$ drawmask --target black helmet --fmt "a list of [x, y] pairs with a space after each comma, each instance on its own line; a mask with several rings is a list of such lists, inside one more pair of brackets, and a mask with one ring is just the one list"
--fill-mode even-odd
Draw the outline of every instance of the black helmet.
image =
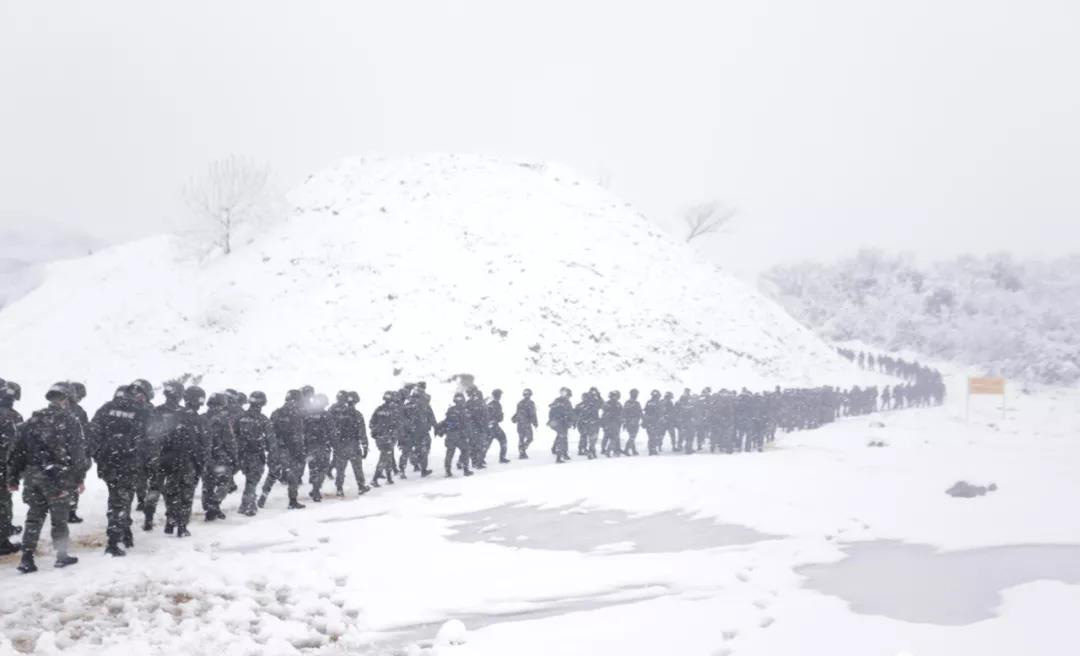
[[393, 391], [385, 391], [382, 398], [384, 402], [390, 402], [392, 401], [397, 397]]
[[125, 398], [129, 395], [130, 387], [129, 385], [121, 385], [114, 390], [114, 395], [113, 399]]
[[206, 400], [206, 392], [200, 386], [192, 386], [185, 389], [182, 396], [185, 403], [189, 404], [200, 405]]
[[669, 399], [673, 398], [674, 394], [670, 391], [666, 391], [664, 395], [665, 398]]
[[306, 398], [311, 398], [314, 394], [314, 388], [310, 385], [303, 385], [300, 390], [302, 396]]
[[348, 403], [350, 396], [350, 392], [342, 390], [337, 393], [336, 398], [337, 403]]
[[228, 394], [218, 392], [210, 395], [209, 399], [207, 401], [207, 407], [218, 408], [226, 406], [228, 402]]
[[453, 397], [453, 402], [456, 404], [465, 403], [465, 395], [460, 392], [456, 392]]
[[236, 401], [238, 405], [242, 406], [248, 404], [248, 400], [247, 395], [241, 392], [236, 392]]
[[609, 392], [609, 399], [618, 399], [620, 395], [618, 391], [613, 391]]
[[346, 401], [349, 405], [354, 405], [358, 403], [360, 399], [359, 394], [355, 391], [348, 392], [348, 397]]
[[572, 391], [569, 387], [564, 387], [560, 389], [560, 396], [567, 398], [572, 398]]
[[7, 381], [6, 385], [11, 388], [14, 392], [14, 400], [19, 401], [21, 398], [21, 386], [17, 383], [13, 381]]
[[659, 390], [653, 390], [651, 391], [650, 396], [653, 398], [660, 398], [661, 394]]
[[139, 388], [139, 392], [143, 394], [147, 401], [151, 401], [154, 397], [154, 392], [152, 384], [148, 380], [140, 378], [134, 381], [132, 385]]
[[636, 399], [639, 393], [638, 389], [635, 388], [630, 390], [629, 395], [631, 399]]
[[261, 407], [267, 404], [267, 398], [264, 392], [260, 391], [253, 391], [249, 396], [249, 401], [252, 406]]
[[497, 399], [501, 398], [502, 394], [502, 390], [497, 388], [492, 391], [491, 396], [496, 399]]
[[419, 381], [416, 385], [419, 389], [424, 390], [426, 390], [426, 382], [424, 381]]
[[302, 392], [296, 389], [292, 389], [287, 391], [285, 398], [285, 402], [299, 402], [302, 398]]
[[167, 398], [178, 397], [182, 397], [184, 393], [184, 386], [180, 383], [176, 381], [170, 381], [163, 384], [163, 395]]
[[706, 386], [708, 387], [703, 388], [701, 395], [706, 396], [711, 394], [711, 387]]
[[72, 400], [74, 395], [72, 387], [67, 382], [56, 382], [48, 390], [45, 397], [49, 402], [63, 399]]
[[532, 396], [533, 393], [531, 389], [527, 388], [523, 391], [523, 396], [527, 398]]
[[15, 390], [9, 384], [5, 383], [0, 383], [0, 398], [9, 399], [15, 400]]
[[87, 392], [86, 388], [84, 384], [80, 382], [71, 382], [75, 398], [73, 399], [77, 402], [83, 400], [86, 396]]

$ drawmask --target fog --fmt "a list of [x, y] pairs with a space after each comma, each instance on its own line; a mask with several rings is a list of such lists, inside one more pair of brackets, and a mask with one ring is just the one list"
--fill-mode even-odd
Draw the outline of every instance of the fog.
[[675, 232], [683, 206], [719, 197], [740, 210], [726, 233], [699, 242], [720, 263], [753, 268], [800, 256], [831, 257], [870, 245], [937, 255], [1004, 249], [1035, 255], [1058, 254], [1076, 243], [1080, 198], [1080, 86], [1073, 81], [1080, 54], [1080, 5], [1066, 0], [915, 0], [903, 3], [857, 0], [720, 2], [574, 2], [512, 3], [496, 1], [359, 3], [355, 2], [39, 2], [0, 2], [0, 221], [10, 225], [44, 218], [111, 241], [171, 230], [186, 218], [178, 188], [214, 158], [238, 152], [270, 163], [283, 190], [343, 155], [456, 151], [565, 162], [603, 183]]

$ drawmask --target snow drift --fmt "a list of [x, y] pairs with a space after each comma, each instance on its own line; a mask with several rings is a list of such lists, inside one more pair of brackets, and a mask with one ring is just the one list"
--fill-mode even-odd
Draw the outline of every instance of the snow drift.
[[161, 236], [117, 246], [81, 259], [52, 264], [39, 288], [0, 312], [0, 375], [38, 386], [63, 377], [89, 381], [93, 400], [109, 395], [111, 386], [142, 375], [156, 382], [186, 373], [204, 377], [207, 388], [260, 386], [275, 396], [303, 383], [357, 389], [368, 395], [406, 380], [450, 381], [459, 372], [477, 373], [484, 387], [567, 383], [617, 386], [756, 385], [855, 380], [854, 371], [814, 335], [752, 289], [705, 262], [609, 192], [557, 166], [505, 162], [479, 157], [445, 155], [398, 159], [351, 158], [309, 178], [290, 195], [291, 218], [241, 241], [233, 255], [197, 260], [185, 255], [173, 236]]

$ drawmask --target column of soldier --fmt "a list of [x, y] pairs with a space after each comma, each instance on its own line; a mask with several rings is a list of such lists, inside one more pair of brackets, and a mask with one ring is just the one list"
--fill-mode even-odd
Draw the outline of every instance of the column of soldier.
[[[367, 423], [358, 408], [359, 394], [340, 390], [333, 405], [310, 386], [288, 391], [283, 406], [266, 416], [267, 396], [259, 390], [247, 395], [231, 389], [207, 396], [203, 389], [173, 381], [163, 384], [164, 403], [153, 406], [154, 388], [143, 378], [120, 388], [90, 419], [80, 405], [87, 392], [82, 383], [58, 382], [46, 391], [47, 406], [24, 421], [13, 405], [22, 398], [19, 385], [0, 379], [0, 473], [6, 485], [0, 487], [0, 556], [22, 551], [19, 572], [37, 571], [34, 555], [46, 515], [50, 517], [57, 568], [77, 563], [69, 551], [68, 524], [83, 522], [76, 510], [91, 463], [108, 488], [106, 553], [117, 558], [134, 546], [132, 504], [143, 517], [143, 531], [152, 531], [159, 501], [164, 501], [164, 533], [187, 538], [196, 489], [201, 481], [201, 503], [206, 522], [226, 519], [221, 507], [228, 495], [239, 490], [233, 477], [244, 475], [238, 513], [254, 517], [278, 481], [287, 488], [289, 509], [303, 509], [298, 494], [306, 469], [312, 502], [321, 502], [323, 484], [333, 480], [337, 497], [344, 497], [349, 466], [361, 496], [370, 491], [362, 466], [369, 452], [368, 430], [379, 454], [370, 486], [379, 487], [414, 472], [427, 478], [433, 433], [445, 437], [444, 475], [453, 477], [455, 464], [465, 477], [486, 466], [486, 456], [493, 442], [499, 442], [499, 463], [509, 463], [500, 389], [487, 400], [475, 385], [455, 396], [442, 421], [437, 421], [424, 382], [387, 392]], [[648, 455], [663, 453], [666, 437], [675, 453], [760, 451], [778, 432], [818, 428], [840, 416], [942, 403], [945, 389], [937, 372], [913, 363], [879, 357], [876, 364], [908, 381], [880, 394], [875, 387], [843, 391], [829, 387], [782, 389], [761, 393], [685, 389], [680, 397], [654, 389], [643, 407], [634, 388], [624, 403], [618, 391], [609, 392], [607, 402], [594, 387], [573, 404], [571, 390], [564, 387], [549, 406], [547, 426], [556, 433], [551, 452], [558, 464], [570, 461], [570, 430], [577, 430], [577, 455], [589, 459], [637, 455], [637, 435], [644, 428]], [[519, 459], [526, 459], [538, 421], [531, 390], [525, 389], [510, 421], [517, 427]], [[12, 495], [21, 489], [28, 509], [21, 546], [9, 540], [23, 530], [12, 525]], [[875, 367], [863, 356], [861, 366]]]

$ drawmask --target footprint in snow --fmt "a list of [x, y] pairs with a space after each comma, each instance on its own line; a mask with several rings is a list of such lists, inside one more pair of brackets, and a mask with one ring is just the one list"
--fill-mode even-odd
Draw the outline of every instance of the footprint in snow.
[[773, 617], [766, 616], [759, 622], [759, 626], [764, 629], [770, 627], [775, 621]]
[[767, 609], [770, 605], [770, 601], [764, 599], [760, 599], [753, 602], [754, 606], [761, 610]]
[[724, 641], [730, 641], [735, 639], [738, 635], [738, 630], [727, 630], [722, 632], [722, 636]]
[[736, 578], [740, 581], [745, 583], [750, 580], [750, 576], [748, 572], [744, 571], [736, 572]]

